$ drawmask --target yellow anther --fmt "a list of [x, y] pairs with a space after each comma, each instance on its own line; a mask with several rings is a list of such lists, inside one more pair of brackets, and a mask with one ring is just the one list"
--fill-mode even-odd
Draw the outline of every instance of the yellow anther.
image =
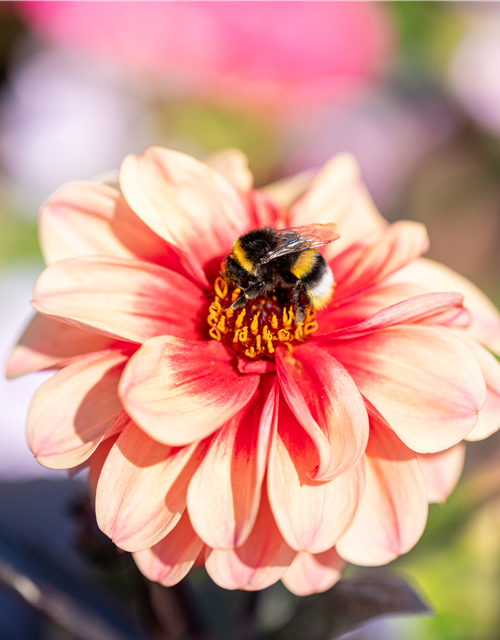
[[278, 319], [276, 315], [273, 315], [271, 321], [271, 327], [275, 330], [277, 330], [279, 326]]
[[261, 335], [257, 335], [255, 345], [256, 351], [259, 352], [262, 350], [262, 346], [261, 342], [262, 340]]
[[267, 343], [267, 348], [270, 354], [274, 353], [275, 350], [274, 349], [272, 342], [272, 340], [268, 340]]
[[293, 322], [295, 318], [295, 314], [291, 305], [290, 307], [289, 314], [289, 318], [290, 322]]
[[285, 327], [287, 327], [289, 323], [286, 307], [284, 307], [283, 310], [283, 323]]
[[270, 333], [267, 325], [264, 325], [262, 335], [264, 342], [267, 342], [271, 337], [271, 333]]
[[240, 329], [239, 330], [239, 334], [238, 338], [240, 342], [247, 342], [248, 340], [248, 327], [246, 326]]
[[305, 320], [304, 319], [305, 324], [307, 324], [311, 322], [315, 319], [316, 314], [316, 310], [312, 307], [308, 307], [306, 311]]
[[217, 296], [222, 299], [227, 295], [228, 290], [228, 286], [226, 282], [222, 278], [218, 277], [215, 282], [214, 289]]
[[235, 328], [238, 329], [242, 326], [246, 311], [247, 310], [243, 309], [238, 316], [235, 322]]
[[302, 341], [304, 336], [303, 333], [303, 328], [302, 323], [301, 323], [297, 325], [297, 326], [294, 333], [295, 340], [300, 341]]
[[222, 336], [220, 332], [216, 327], [212, 327], [209, 331], [209, 335], [214, 339], [218, 341], [221, 341]]
[[237, 297], [238, 298], [241, 291], [241, 289], [240, 288], [236, 288], [233, 292], [231, 297], [231, 301], [232, 303], [236, 301]]
[[233, 339], [233, 343], [237, 343], [239, 341], [239, 337], [240, 329], [237, 329], [234, 334]]
[[217, 323], [219, 319], [219, 316], [212, 314], [210, 314], [207, 319], [208, 324], [211, 326]]
[[227, 319], [228, 319], [232, 318], [234, 314], [234, 310], [230, 308], [226, 308], [228, 309], [225, 309], [225, 314]]
[[215, 313], [220, 314], [222, 311], [222, 307], [217, 296], [216, 297], [209, 307], [209, 311]]
[[305, 336], [308, 336], [314, 332], [318, 329], [318, 323], [315, 321], [311, 321], [313, 322], [309, 322], [304, 325], [304, 332]]
[[224, 334], [227, 332], [227, 329], [225, 325], [225, 321], [226, 319], [224, 315], [221, 315], [221, 316], [217, 325], [217, 330], [218, 328], [220, 332]]
[[256, 355], [256, 353], [254, 348], [253, 346], [248, 349], [245, 350], [245, 355], [250, 358], [254, 358]]
[[257, 335], [258, 332], [259, 322], [260, 311], [255, 314], [255, 315], [251, 323], [250, 328], [253, 335]]
[[278, 332], [278, 338], [280, 342], [284, 342], [290, 340], [291, 338], [289, 331], [288, 331], [284, 329], [280, 329]]
[[283, 309], [283, 324], [285, 329], [291, 328], [290, 327], [294, 319], [294, 316], [292, 307], [290, 307], [290, 309], [287, 314], [287, 310], [285, 306]]

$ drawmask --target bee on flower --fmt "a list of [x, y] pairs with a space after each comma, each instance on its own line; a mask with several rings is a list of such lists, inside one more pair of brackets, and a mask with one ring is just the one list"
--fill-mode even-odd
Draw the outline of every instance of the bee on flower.
[[64, 187], [42, 207], [39, 236], [48, 266], [35, 285], [33, 306], [37, 313], [12, 355], [7, 370], [11, 377], [42, 369], [57, 371], [34, 395], [28, 418], [28, 443], [41, 464], [57, 469], [87, 464], [99, 526], [121, 548], [132, 552], [141, 571], [149, 578], [173, 586], [195, 565], [203, 565], [216, 583], [228, 589], [262, 589], [281, 579], [291, 591], [301, 595], [326, 590], [338, 580], [347, 561], [362, 565], [384, 565], [416, 544], [425, 526], [429, 502], [443, 501], [458, 480], [463, 462], [464, 441], [485, 438], [500, 426], [500, 365], [488, 349], [500, 351], [500, 314], [476, 287], [453, 272], [420, 256], [429, 244], [423, 225], [404, 221], [388, 225], [373, 206], [350, 156], [337, 156], [306, 184], [301, 175], [256, 192], [243, 154], [228, 150], [203, 163], [182, 153], [152, 146], [141, 156], [128, 156], [122, 164], [119, 184], [75, 184]]

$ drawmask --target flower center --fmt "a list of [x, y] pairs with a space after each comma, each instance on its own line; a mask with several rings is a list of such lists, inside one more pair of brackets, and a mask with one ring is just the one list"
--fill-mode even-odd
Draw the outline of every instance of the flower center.
[[239, 297], [240, 289], [228, 283], [221, 277], [217, 277], [212, 290], [208, 293], [209, 305], [207, 321], [210, 327], [209, 334], [213, 339], [226, 343], [238, 352], [253, 360], [273, 359], [275, 348], [280, 345], [291, 348], [294, 343], [301, 343], [317, 330], [318, 325], [315, 319], [315, 308], [308, 307], [303, 322], [295, 322], [294, 306], [284, 290], [276, 289], [268, 295], [263, 295], [251, 300], [242, 309], [232, 310], [230, 305]]

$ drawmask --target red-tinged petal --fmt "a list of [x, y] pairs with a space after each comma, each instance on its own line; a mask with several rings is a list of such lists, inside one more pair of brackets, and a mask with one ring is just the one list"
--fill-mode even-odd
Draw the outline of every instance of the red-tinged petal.
[[186, 510], [180, 520], [173, 530], [151, 548], [140, 551], [133, 554], [134, 559], [141, 572], [150, 580], [158, 582], [167, 587], [173, 586], [185, 577], [194, 564], [204, 544], [194, 532]]
[[[295, 349], [292, 356], [282, 349], [276, 351], [276, 362], [280, 384], [287, 402], [298, 420], [310, 436], [314, 439], [319, 428], [323, 438], [316, 437], [315, 442], [319, 442], [318, 453], [320, 460], [319, 466], [312, 476], [315, 480], [330, 480], [354, 466], [364, 453], [368, 438], [369, 428], [368, 417], [363, 400], [354, 382], [345, 369], [339, 362], [325, 351], [314, 346], [305, 346]], [[330, 449], [324, 465], [321, 459], [325, 437]]]
[[319, 482], [310, 478], [310, 470], [317, 465], [318, 458], [316, 448], [307, 434], [297, 420], [285, 401], [281, 399], [279, 408], [278, 429], [273, 438], [268, 465], [268, 487], [270, 503], [278, 526], [286, 542], [297, 551], [304, 550], [313, 553], [319, 553], [331, 548], [351, 523], [363, 494], [364, 480], [364, 462], [363, 458], [352, 468], [329, 482]]
[[42, 314], [113, 337], [140, 343], [153, 336], [167, 334], [192, 339], [200, 338], [199, 320], [198, 315], [205, 299], [201, 289], [181, 275], [162, 267], [144, 262], [119, 258], [92, 256], [57, 262], [44, 271], [35, 285], [33, 307]]
[[285, 212], [279, 209], [275, 203], [261, 191], [251, 191], [248, 195], [248, 203], [249, 213], [251, 217], [253, 227], [258, 228], [268, 226], [272, 226], [276, 228], [283, 228], [286, 226], [285, 217]]
[[128, 551], [138, 551], [153, 546], [175, 527], [186, 506], [188, 484], [207, 448], [207, 442], [195, 443], [185, 447], [171, 447], [155, 442], [130, 420], [109, 453], [100, 474], [96, 496], [96, 513], [99, 526], [119, 547]]
[[407, 324], [425, 321], [429, 322], [433, 320], [441, 321], [445, 318], [448, 324], [450, 320], [450, 310], [454, 317], [462, 309], [463, 295], [456, 293], [431, 293], [416, 296], [382, 309], [367, 319], [355, 325], [334, 331], [330, 334], [331, 338], [340, 339], [346, 339], [355, 338], [399, 324]]
[[36, 313], [30, 323], [14, 349], [8, 361], [6, 373], [8, 378], [14, 378], [35, 371], [58, 367], [63, 363], [78, 356], [105, 350], [130, 347], [130, 344], [99, 334], [94, 333]]
[[220, 549], [228, 549], [241, 546], [245, 541], [253, 528], [259, 507], [262, 483], [266, 469], [270, 439], [275, 411], [275, 398], [277, 391], [277, 382], [275, 376], [265, 376], [253, 401], [218, 430], [203, 461], [191, 481], [188, 493], [188, 508], [193, 525], [198, 534], [208, 546]]
[[238, 192], [221, 173], [191, 157], [182, 153], [154, 146], [147, 149], [142, 156], [129, 156], [123, 161], [120, 174], [120, 182], [125, 198], [136, 214], [158, 235], [190, 254], [204, 267], [214, 259], [220, 259], [226, 255], [235, 239], [249, 229], [250, 223], [248, 213]]
[[292, 563], [282, 578], [282, 581], [289, 591], [299, 596], [304, 596], [325, 591], [331, 588], [340, 578], [347, 564], [337, 553], [335, 547], [319, 554], [311, 554], [304, 551], [298, 552]]
[[431, 454], [416, 454], [427, 485], [428, 493], [428, 502], [433, 503], [443, 503], [455, 487], [461, 475], [464, 463], [465, 455], [465, 444], [462, 442], [446, 450]]
[[296, 553], [286, 544], [277, 527], [270, 508], [266, 490], [264, 489], [258, 515], [253, 530], [243, 545], [233, 550], [207, 549], [205, 565], [209, 575], [219, 586], [228, 589], [261, 590], [277, 582], [282, 576], [292, 561]]
[[336, 286], [333, 299], [337, 303], [363, 291], [369, 287], [383, 280], [409, 263], [420, 256], [428, 247], [428, 238], [425, 226], [420, 223], [407, 221], [399, 221], [374, 234], [352, 245], [346, 250], [332, 259], [330, 265], [335, 278]]
[[248, 158], [240, 149], [230, 148], [218, 151], [206, 158], [206, 164], [221, 173], [232, 185], [235, 189], [241, 193], [249, 193], [253, 186], [253, 176], [248, 166]]
[[87, 460], [85, 464], [89, 469], [87, 480], [91, 493], [95, 500], [95, 495], [100, 474], [103, 466], [109, 453], [119, 436], [119, 433], [102, 441], [95, 451], [93, 453]]
[[447, 267], [431, 260], [425, 258], [421, 258], [393, 275], [390, 280], [396, 283], [406, 283], [420, 287], [422, 292], [448, 291], [456, 291], [464, 294], [465, 306], [472, 312], [472, 322], [468, 331], [471, 337], [486, 345], [496, 353], [500, 353], [500, 314], [488, 297], [471, 282]]
[[354, 242], [372, 232], [385, 226], [386, 222], [378, 212], [360, 178], [359, 169], [354, 159], [349, 154], [341, 154], [333, 158], [316, 176], [306, 194], [293, 206], [290, 216], [290, 226], [298, 226], [313, 223], [323, 223], [336, 222], [341, 238], [325, 248], [324, 256], [329, 260], [343, 251]]
[[124, 406], [140, 427], [154, 439], [169, 445], [184, 445], [209, 435], [229, 420], [250, 401], [259, 383], [260, 375], [240, 375], [233, 363], [233, 355], [216, 341], [192, 342], [161, 335], [146, 342], [128, 363], [120, 383], [120, 393]]
[[407, 446], [420, 453], [430, 453], [446, 449], [460, 441], [472, 430], [477, 421], [477, 415], [485, 401], [486, 389], [482, 372], [470, 349], [449, 330], [421, 325], [400, 325], [385, 329], [364, 337], [347, 341], [330, 342], [322, 341], [322, 346], [334, 355], [346, 368], [353, 378], [362, 394], [372, 402]]
[[420, 537], [425, 527], [427, 516], [427, 487], [416, 455], [402, 443], [394, 432], [380, 423], [372, 420], [370, 438], [366, 453], [366, 485], [364, 499], [352, 525], [347, 532], [337, 543], [337, 550], [340, 556], [349, 562], [367, 566], [384, 564], [411, 549]]
[[477, 423], [471, 432], [467, 435], [466, 440], [471, 441], [476, 441], [484, 439], [498, 430], [500, 426], [500, 362], [486, 349], [479, 344], [473, 339], [469, 338], [467, 333], [457, 331], [455, 335], [459, 336], [473, 353], [482, 371], [486, 385], [487, 393], [485, 402], [479, 413]]
[[51, 468], [68, 468], [78, 465], [89, 457], [104, 437], [107, 430], [122, 407], [117, 394], [118, 382], [129, 355], [120, 351], [111, 351], [93, 355], [81, 361], [71, 364], [55, 374], [38, 389], [33, 398], [28, 415], [27, 436], [30, 447], [40, 463]]

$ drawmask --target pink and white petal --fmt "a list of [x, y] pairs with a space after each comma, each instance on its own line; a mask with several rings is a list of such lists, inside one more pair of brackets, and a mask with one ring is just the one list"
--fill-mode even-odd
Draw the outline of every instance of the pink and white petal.
[[331, 588], [340, 578], [347, 564], [337, 553], [335, 547], [332, 548], [319, 554], [313, 554], [303, 551], [298, 552], [292, 563], [282, 578], [282, 581], [289, 591], [299, 596], [305, 596], [310, 594], [323, 592]]
[[173, 586], [185, 577], [194, 564], [204, 544], [192, 528], [187, 511], [185, 511], [173, 530], [169, 532], [166, 536], [152, 547], [132, 554], [139, 569], [148, 579], [159, 583], [167, 587]]
[[[276, 363], [280, 384], [287, 402], [298, 421], [312, 438], [320, 444], [318, 451], [320, 462], [317, 471], [310, 470], [310, 476], [316, 480], [330, 480], [353, 467], [363, 455], [368, 440], [369, 428], [367, 412], [362, 398], [354, 382], [342, 365], [325, 351], [313, 345], [296, 348], [292, 356], [284, 349], [276, 349]], [[324, 446], [323, 437], [327, 440], [330, 450], [327, 457], [322, 455]], [[323, 438], [316, 437], [318, 429]]]
[[252, 227], [257, 228], [268, 226], [272, 226], [276, 228], [284, 228], [286, 225], [286, 212], [278, 208], [274, 202], [261, 191], [252, 191], [248, 194], [247, 203]]
[[241, 546], [248, 537], [254, 525], [259, 508], [263, 478], [266, 470], [269, 447], [275, 413], [275, 398], [278, 388], [275, 376], [264, 376], [253, 400], [216, 432], [203, 461], [190, 482], [188, 493], [188, 508], [194, 528], [208, 546], [220, 549], [228, 549]]
[[390, 282], [406, 283], [421, 287], [421, 292], [438, 291], [456, 291], [464, 294], [465, 306], [472, 312], [472, 322], [468, 331], [471, 337], [486, 345], [495, 352], [500, 354], [500, 314], [489, 298], [477, 287], [472, 282], [445, 266], [426, 258], [421, 258], [390, 277]]
[[425, 226], [418, 222], [404, 221], [399, 221], [353, 244], [342, 253], [335, 256], [330, 262], [330, 266], [337, 284], [334, 292], [334, 303], [345, 300], [382, 281], [389, 276], [420, 256], [428, 247], [428, 238]]
[[243, 152], [235, 148], [226, 148], [212, 154], [205, 159], [206, 164], [216, 170], [224, 176], [239, 193], [249, 193], [253, 186], [253, 176], [248, 166], [248, 158]]
[[204, 441], [184, 447], [170, 447], [156, 442], [130, 421], [110, 451], [100, 474], [96, 496], [96, 513], [99, 526], [119, 547], [128, 551], [137, 551], [153, 546], [175, 527], [186, 507], [188, 484], [206, 450], [208, 443]]
[[473, 430], [467, 435], [466, 440], [471, 441], [483, 440], [500, 429], [500, 363], [488, 350], [483, 347], [475, 340], [470, 338], [467, 332], [458, 331], [454, 334], [459, 336], [473, 353], [482, 371], [486, 385], [487, 393], [485, 402], [479, 413], [477, 423]]
[[35, 285], [33, 307], [42, 314], [112, 337], [140, 343], [153, 336], [167, 334], [195, 340], [200, 338], [199, 314], [206, 298], [199, 287], [180, 274], [152, 264], [121, 258], [90, 256], [55, 263], [44, 271]]
[[160, 336], [147, 341], [130, 360], [121, 379], [119, 393], [125, 408], [139, 426], [157, 441], [175, 446], [184, 445], [209, 435], [229, 420], [249, 403], [259, 384], [260, 376], [254, 374], [240, 375], [235, 365], [234, 356], [217, 341], [193, 342], [166, 336]]
[[461, 475], [463, 469], [466, 449], [465, 444], [462, 442], [446, 450], [431, 454], [417, 454], [418, 459], [427, 485], [428, 493], [428, 502], [433, 503], [440, 503], [444, 502], [454, 489]]
[[336, 222], [341, 238], [325, 247], [324, 255], [328, 261], [343, 251], [353, 243], [387, 224], [385, 220], [379, 213], [361, 180], [359, 173], [359, 168], [353, 157], [348, 154], [340, 154], [331, 159], [316, 176], [307, 192], [292, 208], [290, 216], [290, 226], [299, 226], [314, 223], [324, 223]]
[[269, 587], [281, 578], [294, 558], [296, 552], [287, 545], [277, 527], [270, 508], [266, 490], [264, 488], [258, 514], [253, 530], [243, 545], [236, 549], [207, 549], [205, 564], [208, 573], [214, 582], [223, 588], [228, 589], [260, 590]]
[[30, 406], [27, 423], [27, 435], [29, 446], [41, 464], [51, 468], [67, 468], [76, 466], [87, 459], [103, 439], [108, 428], [122, 408], [117, 392], [118, 383], [129, 354], [119, 351], [110, 351], [92, 355], [84, 360], [68, 365], [44, 383], [36, 392]]
[[229, 253], [230, 248], [235, 239], [251, 227], [247, 210], [238, 192], [222, 174], [203, 163], [183, 153], [154, 146], [148, 148], [142, 156], [127, 156], [121, 165], [120, 180], [122, 191], [128, 203], [137, 215], [158, 235], [191, 255], [205, 268], [214, 259], [219, 260]]
[[340, 539], [337, 544], [337, 550], [340, 556], [348, 561], [359, 565], [370, 566], [384, 564], [410, 550], [416, 543], [424, 530], [427, 518], [427, 487], [416, 455], [400, 441], [393, 431], [382, 424], [372, 420], [372, 428], [366, 454], [366, 485], [364, 499], [351, 527]]
[[312, 441], [297, 420], [285, 401], [280, 399], [278, 429], [273, 438], [268, 465], [268, 488], [270, 504], [278, 526], [286, 542], [297, 551], [304, 550], [313, 553], [319, 553], [331, 548], [351, 523], [363, 494], [364, 484], [364, 461], [363, 457], [353, 468], [327, 482], [319, 482], [311, 479], [310, 472], [318, 462], [317, 450]]
[[87, 478], [87, 482], [92, 496], [95, 498], [99, 477], [103, 466], [109, 453], [119, 436], [119, 433], [102, 440], [97, 448], [87, 460], [85, 464], [89, 469]]
[[416, 296], [382, 309], [358, 324], [331, 332], [330, 337], [337, 339], [348, 339], [358, 337], [399, 324], [407, 324], [425, 321], [429, 323], [433, 320], [450, 322], [452, 318], [456, 318], [461, 315], [463, 296], [457, 293], [431, 293]]
[[486, 400], [486, 388], [482, 372], [474, 356], [464, 343], [449, 330], [421, 325], [400, 325], [382, 330], [367, 336], [349, 341], [322, 342], [322, 347], [326, 349], [343, 364], [353, 378], [362, 394], [372, 402], [407, 446], [420, 453], [431, 453], [448, 448], [460, 441], [471, 432], [477, 421], [477, 415]]
[[129, 348], [130, 344], [116, 339], [79, 328], [36, 313], [11, 354], [7, 364], [6, 372], [7, 378], [13, 378], [44, 369], [56, 368], [66, 361], [81, 355], [112, 349]]

